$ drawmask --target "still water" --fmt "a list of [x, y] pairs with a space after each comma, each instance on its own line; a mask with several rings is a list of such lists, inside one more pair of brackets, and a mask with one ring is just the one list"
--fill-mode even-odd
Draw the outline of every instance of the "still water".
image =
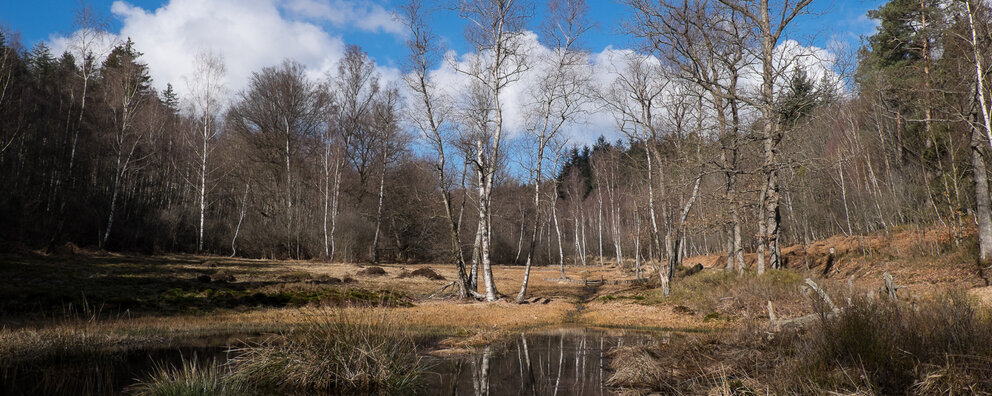
[[[599, 395], [612, 394], [607, 384], [609, 352], [612, 348], [629, 344], [667, 342], [671, 333], [654, 333], [611, 331], [577, 327], [521, 333], [507, 341], [482, 348], [472, 355], [448, 357], [424, 356], [424, 360], [429, 366], [425, 390], [428, 395]], [[213, 363], [223, 364], [232, 356], [230, 350], [244, 345], [244, 338], [202, 339], [199, 345], [109, 353], [80, 359], [62, 358], [47, 361], [43, 364], [0, 365], [0, 395], [115, 395], [127, 392], [127, 387], [144, 378], [158, 366], [179, 366], [183, 360], [196, 359], [205, 365]]]
[[611, 349], [627, 344], [640, 343], [667, 342], [668, 334], [619, 332], [582, 328], [563, 328], [544, 332], [522, 333], [506, 344], [489, 346], [469, 357], [434, 359], [433, 375], [428, 379], [434, 394], [449, 395], [599, 395], [612, 394], [607, 382], [609, 377], [608, 354]]

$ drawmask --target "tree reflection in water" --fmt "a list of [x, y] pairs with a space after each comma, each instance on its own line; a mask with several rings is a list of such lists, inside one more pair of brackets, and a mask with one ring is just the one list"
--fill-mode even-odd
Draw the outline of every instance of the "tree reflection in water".
[[432, 376], [434, 382], [429, 389], [434, 393], [458, 395], [605, 395], [609, 390], [604, 383], [608, 377], [605, 353], [614, 347], [626, 344], [651, 341], [654, 337], [642, 333], [632, 334], [612, 334], [602, 331], [581, 328], [559, 330], [554, 332], [530, 334], [524, 333], [505, 344], [487, 346], [471, 357], [441, 359], [432, 369], [440, 375]]

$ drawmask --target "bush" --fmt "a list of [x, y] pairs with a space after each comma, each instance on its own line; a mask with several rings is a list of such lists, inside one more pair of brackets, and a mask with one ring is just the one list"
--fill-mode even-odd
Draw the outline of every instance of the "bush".
[[277, 339], [237, 350], [238, 356], [230, 362], [236, 377], [261, 389], [271, 389], [280, 391], [379, 394], [413, 393], [416, 389], [425, 370], [413, 340], [396, 325], [389, 323], [384, 316], [369, 312], [356, 313], [350, 317], [341, 311], [322, 311], [310, 317], [306, 325]]

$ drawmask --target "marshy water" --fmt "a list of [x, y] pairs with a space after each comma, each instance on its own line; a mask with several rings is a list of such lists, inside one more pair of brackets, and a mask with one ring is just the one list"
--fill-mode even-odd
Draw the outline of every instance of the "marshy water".
[[[575, 327], [523, 332], [503, 342], [485, 347], [470, 355], [444, 356], [424, 355], [424, 361], [429, 367], [424, 380], [427, 394], [458, 395], [601, 395], [612, 393], [606, 382], [609, 377], [608, 352], [615, 347], [634, 344], [668, 342], [673, 332], [643, 332]], [[172, 365], [179, 366], [183, 360], [197, 359], [202, 364], [223, 363], [233, 356], [232, 349], [244, 345], [244, 338], [216, 338], [202, 340], [194, 346], [150, 349], [101, 354], [84, 358], [53, 358], [42, 363], [0, 364], [0, 394], [50, 395], [55, 394], [91, 394], [108, 395], [126, 392], [127, 387], [146, 377], [157, 367]]]
[[653, 333], [600, 330], [580, 327], [523, 333], [506, 343], [487, 347], [470, 356], [434, 360], [431, 377], [427, 379], [433, 394], [462, 395], [596, 395], [612, 394], [606, 382], [610, 374], [608, 368], [608, 351], [618, 346], [643, 343], [666, 342], [672, 333]]

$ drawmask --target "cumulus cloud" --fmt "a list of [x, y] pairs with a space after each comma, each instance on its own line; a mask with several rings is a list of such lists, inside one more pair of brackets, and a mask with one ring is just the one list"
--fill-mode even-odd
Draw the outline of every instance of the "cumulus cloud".
[[[801, 65], [814, 81], [826, 81], [840, 86], [840, 79], [833, 70], [836, 56], [828, 50], [813, 46], [804, 46], [793, 40], [785, 40], [777, 47], [775, 61], [780, 72], [775, 80], [780, 93], [796, 68]], [[590, 70], [590, 90], [606, 93], [621, 74], [626, 73], [632, 57], [647, 62], [658, 68], [662, 64], [658, 59], [632, 50], [608, 46], [603, 51], [587, 54], [587, 66]], [[582, 111], [574, 121], [564, 127], [562, 132], [574, 144], [591, 144], [602, 134], [610, 141], [624, 136], [619, 132], [618, 119], [597, 100], [589, 100], [583, 104]], [[504, 113], [504, 126], [512, 137], [519, 136], [527, 127], [526, 113], [535, 106], [531, 95], [541, 75], [540, 67], [532, 67], [504, 90], [501, 97]], [[430, 78], [451, 97], [457, 100], [459, 96], [469, 90], [470, 78], [457, 70], [466, 70], [478, 55], [473, 53], [459, 54], [450, 51], [446, 56], [447, 61], [431, 72]], [[757, 98], [761, 83], [760, 62], [754, 61], [741, 77], [739, 84], [742, 94]], [[533, 66], [536, 59], [551, 53], [553, 49], [543, 45], [533, 32], [525, 32], [523, 39]], [[659, 101], [671, 100], [677, 93], [675, 84], [669, 84]], [[744, 109], [744, 116], [750, 118], [757, 116], [757, 112]], [[657, 118], [665, 118], [664, 108], [658, 108]], [[664, 80], [657, 84], [665, 85]]]
[[[321, 77], [326, 71], [331, 71], [343, 56], [346, 45], [340, 35], [329, 32], [321, 22], [326, 21], [335, 27], [396, 34], [397, 28], [387, 11], [377, 5], [339, 0], [173, 0], [154, 10], [148, 10], [120, 0], [112, 4], [111, 11], [121, 22], [121, 30], [113, 38], [119, 41], [130, 38], [134, 41], [136, 49], [144, 54], [142, 60], [147, 63], [156, 88], [163, 89], [170, 82], [182, 96], [187, 88], [183, 79], [193, 73], [195, 55], [203, 50], [218, 53], [224, 58], [227, 70], [225, 82], [230, 92], [237, 92], [246, 86], [252, 73], [264, 67], [277, 65], [285, 59], [292, 59], [304, 65], [312, 77]], [[71, 38], [54, 35], [49, 41], [57, 51], [70, 49]], [[384, 79], [397, 78], [396, 70], [383, 69]]]
[[375, 3], [337, 0], [289, 0], [284, 4], [287, 10], [302, 18], [327, 21], [339, 27], [353, 27], [364, 31], [388, 33], [400, 35], [405, 34], [406, 29], [393, 13]]
[[[171, 0], [157, 9], [149, 10], [118, 0], [113, 3], [111, 11], [121, 22], [121, 30], [94, 43], [96, 55], [106, 54], [113, 43], [131, 37], [147, 64], [157, 89], [162, 89], [171, 82], [182, 97], [186, 94], [185, 77], [192, 75], [196, 54], [206, 50], [221, 55], [225, 60], [227, 72], [225, 84], [233, 95], [246, 86], [252, 73], [264, 67], [277, 65], [285, 59], [292, 59], [304, 65], [312, 78], [322, 78], [325, 73], [332, 72], [343, 55], [346, 44], [340, 34], [345, 31], [362, 31], [391, 35], [393, 40], [404, 35], [403, 26], [388, 9], [365, 0]], [[536, 33], [525, 32], [522, 43], [534, 66], [506, 89], [501, 99], [504, 106], [505, 125], [512, 138], [526, 129], [528, 109], [533, 108], [532, 90], [540, 84], [541, 68], [535, 60], [556, 50], [543, 44]], [[575, 144], [589, 144], [602, 134], [611, 140], [620, 137], [615, 117], [593, 99], [583, 105], [583, 111], [573, 123], [565, 126], [564, 134]], [[601, 51], [587, 54], [587, 65], [593, 89], [605, 90], [614, 82], [630, 57], [645, 57], [629, 49], [607, 47]], [[785, 41], [779, 46], [780, 62], [799, 62], [817, 79], [832, 76], [833, 53], [820, 48], [803, 46], [794, 41]], [[479, 54], [449, 52], [447, 61], [431, 72], [431, 77], [453, 97], [468, 91], [469, 78], [456, 69], [467, 67]], [[69, 36], [52, 36], [49, 44], [55, 51], [72, 50], [72, 41], [84, 32], [76, 32]], [[756, 90], [761, 81], [757, 69], [744, 73], [742, 84], [743, 89]], [[400, 70], [380, 65], [378, 69], [385, 84], [402, 80]], [[399, 48], [390, 56], [395, 60], [404, 57], [404, 50]]]

